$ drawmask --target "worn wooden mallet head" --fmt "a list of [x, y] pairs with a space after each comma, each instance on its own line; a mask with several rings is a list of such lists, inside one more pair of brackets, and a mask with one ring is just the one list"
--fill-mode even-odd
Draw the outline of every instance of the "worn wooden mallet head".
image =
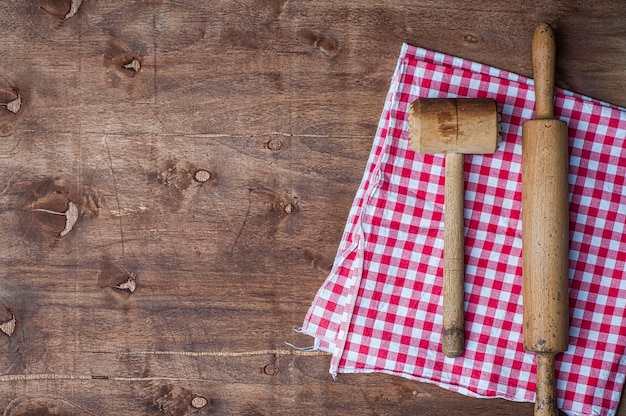
[[409, 134], [411, 147], [418, 153], [428, 154], [445, 153], [445, 179], [444, 240], [443, 321], [442, 346], [443, 353], [450, 358], [460, 356], [464, 350], [464, 274], [465, 270], [464, 249], [464, 154], [486, 154], [495, 152], [499, 141], [500, 119], [495, 101], [491, 99], [447, 99], [427, 98], [418, 99], [411, 103], [409, 115]]

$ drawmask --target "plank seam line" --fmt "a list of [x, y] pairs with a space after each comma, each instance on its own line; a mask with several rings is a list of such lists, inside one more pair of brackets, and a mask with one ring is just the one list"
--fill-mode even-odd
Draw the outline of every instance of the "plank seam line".
[[202, 378], [176, 377], [158, 376], [144, 377], [100, 376], [64, 374], [14, 374], [12, 375], [0, 375], [0, 382], [13, 382], [36, 381], [64, 380], [75, 381], [122, 381], [126, 382], [133, 381], [180, 381], [194, 381], [205, 382], [213, 380]]
[[0, 375], [0, 382], [23, 381], [55, 380], [91, 380], [92, 376], [81, 375], [63, 374], [9, 374], [7, 375]]
[[268, 350], [263, 350], [240, 352], [202, 352], [180, 351], [144, 351], [130, 352], [126, 354], [149, 355], [173, 355], [180, 356], [201, 357], [205, 356], [210, 357], [244, 357], [264, 355], [285, 355], [308, 356], [325, 356], [331, 354], [323, 351], [308, 351], [279, 349], [266, 349]]
[[[162, 132], [157, 133], [148, 131], [138, 131], [132, 135], [139, 136], [155, 135], [163, 137], [207, 138], [224, 138], [228, 139], [237, 138], [245, 139], [248, 138], [277, 136], [299, 138], [330, 138], [361, 139], [371, 139], [373, 135], [356, 135], [340, 134], [336, 135], [295, 133], [277, 132], [263, 132], [247, 134], [219, 133], [186, 133], [182, 132], [178, 133]], [[35, 129], [24, 129], [23, 133], [52, 134], [62, 134], [69, 135], [76, 133], [71, 131], [54, 130], [46, 131]], [[125, 137], [130, 135], [124, 132], [107, 131], [106, 134], [113, 137], [118, 136]], [[94, 131], [89, 130], [81, 132], [82, 134], [93, 135], [102, 135], [103, 131]]]

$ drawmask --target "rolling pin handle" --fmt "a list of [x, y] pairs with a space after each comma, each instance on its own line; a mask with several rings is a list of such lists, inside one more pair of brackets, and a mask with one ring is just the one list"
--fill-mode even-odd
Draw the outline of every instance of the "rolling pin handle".
[[555, 353], [537, 353], [537, 374], [536, 395], [534, 409], [534, 416], [558, 416], [555, 373], [554, 364]]
[[554, 119], [554, 114], [553, 104], [554, 96], [554, 85], [556, 54], [556, 49], [554, 32], [549, 25], [544, 23], [537, 26], [534, 32], [532, 42], [532, 56], [536, 105], [536, 119]]

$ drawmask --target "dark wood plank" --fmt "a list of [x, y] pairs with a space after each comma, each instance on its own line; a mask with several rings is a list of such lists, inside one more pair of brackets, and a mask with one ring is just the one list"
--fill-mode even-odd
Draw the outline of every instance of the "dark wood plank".
[[[0, 107], [0, 230], [8, 242], [0, 251], [0, 324], [16, 319], [10, 336], [0, 332], [0, 407], [6, 415], [39, 414], [396, 414], [532, 414], [532, 404], [473, 399], [429, 385], [383, 374], [343, 375], [335, 382], [328, 374], [328, 355], [298, 353], [283, 342], [309, 346], [313, 340], [294, 332], [332, 264], [352, 199], [361, 178], [402, 41], [531, 75], [530, 40], [535, 23], [546, 21], [556, 28], [558, 38], [557, 85], [620, 105], [626, 105], [624, 70], [626, 12], [620, 2], [529, 2], [518, 4], [482, 2], [398, 1], [386, 2], [308, 1], [83, 1], [75, 15], [63, 21], [70, 8], [70, 0], [8, 1], [0, 3], [0, 102], [23, 101], [17, 114]], [[70, 200], [78, 209], [78, 219], [68, 234], [59, 238], [67, 217], [44, 211], [66, 212]], [[194, 409], [192, 400], [205, 397], [207, 405]]]

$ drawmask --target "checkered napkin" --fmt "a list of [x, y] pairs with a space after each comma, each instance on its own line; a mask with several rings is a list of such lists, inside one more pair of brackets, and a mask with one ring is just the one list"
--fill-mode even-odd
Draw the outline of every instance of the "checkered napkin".
[[[384, 372], [434, 384], [471, 396], [504, 398], [517, 401], [533, 401], [536, 381], [535, 355], [523, 350], [521, 252], [521, 122], [533, 118], [534, 98], [533, 81], [508, 72], [404, 44], [393, 78], [362, 182], [355, 197], [331, 274], [317, 293], [301, 331], [314, 337], [316, 348], [332, 353], [330, 373]], [[558, 406], [570, 415], [614, 415], [625, 379], [626, 309], [626, 110], [557, 88], [554, 114], [569, 125], [570, 276], [570, 342], [568, 351], [556, 357]], [[502, 114], [503, 141], [494, 155], [465, 155], [466, 188], [465, 217], [466, 232], [466, 278], [465, 282], [466, 348], [463, 356], [452, 360], [441, 353], [443, 250], [444, 155], [418, 155], [410, 148], [407, 136], [407, 113], [409, 104], [418, 97], [484, 97], [496, 99]]]

